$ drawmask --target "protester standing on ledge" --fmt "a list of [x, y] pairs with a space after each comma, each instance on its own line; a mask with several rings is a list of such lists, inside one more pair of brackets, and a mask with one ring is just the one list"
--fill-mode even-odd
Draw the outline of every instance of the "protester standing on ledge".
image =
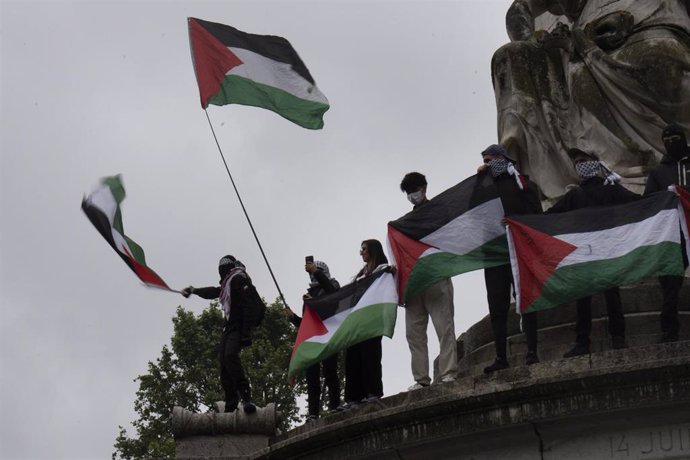
[[[662, 132], [662, 138], [667, 153], [662, 159], [658, 167], [649, 173], [644, 191], [645, 195], [655, 192], [665, 190], [672, 185], [682, 186], [687, 188], [690, 184], [689, 170], [690, 166], [690, 148], [687, 144], [685, 133], [679, 125], [673, 123], [666, 126]], [[678, 340], [679, 326], [678, 310], [680, 289], [681, 289], [684, 277], [678, 276], [660, 276], [659, 280], [663, 297], [660, 319], [662, 334], [660, 342], [674, 342]], [[684, 261], [686, 268], [688, 264], [685, 248], [685, 240], [681, 237], [681, 242]]]
[[[347, 349], [345, 371], [346, 380], [345, 387], [345, 399], [348, 407], [355, 406], [362, 402], [371, 402], [381, 398], [383, 394], [382, 369], [382, 336], [368, 339], [352, 346]], [[371, 239], [361, 242], [360, 254], [365, 264], [355, 277], [355, 282], [382, 270], [391, 270], [381, 244], [378, 240]]]
[[[338, 354], [334, 354], [326, 359], [307, 368], [305, 374], [307, 385], [308, 421], [318, 419], [321, 405], [321, 374], [323, 369], [324, 384], [328, 389], [328, 408], [330, 412], [335, 412], [340, 404], [340, 383], [337, 372], [338, 366]], [[340, 286], [336, 279], [332, 278], [327, 263], [320, 261], [314, 261], [312, 256], [308, 256], [304, 267], [310, 278], [310, 284], [308, 290], [303, 296], [303, 300], [313, 299], [337, 291]], [[300, 326], [302, 318], [289, 309], [286, 312], [291, 323], [296, 327]]]
[[[596, 154], [585, 152], [579, 149], [573, 148], [568, 151], [568, 155], [573, 163], [580, 180], [580, 184], [566, 193], [547, 213], [559, 213], [587, 207], [620, 204], [636, 200], [641, 197], [618, 184], [620, 177], [601, 162]], [[592, 321], [591, 306], [592, 295], [576, 300], [577, 315], [576, 326], [576, 342], [573, 348], [564, 354], [564, 358], [578, 356], [590, 353], [590, 337]], [[607, 310], [609, 331], [614, 349], [626, 348], [625, 335], [625, 322], [619, 288], [615, 287], [604, 291]]]
[[258, 296], [244, 265], [232, 255], [227, 255], [220, 259], [218, 269], [220, 277], [220, 286], [197, 288], [190, 286], [182, 290], [182, 296], [187, 297], [193, 294], [209, 300], [218, 298], [224, 313], [224, 328], [221, 339], [219, 355], [221, 367], [220, 377], [225, 396], [225, 412], [232, 412], [236, 410], [240, 399], [243, 403], [243, 409], [245, 413], [254, 413], [257, 409], [252, 400], [250, 385], [243, 368], [240, 356], [241, 348], [251, 345], [251, 330], [260, 319], [255, 318], [258, 314], [262, 315], [266, 305], [261, 306], [256, 303], [262, 301]]
[[[439, 365], [439, 375], [438, 380], [443, 383], [455, 381], [458, 369], [457, 350], [454, 323], [453, 282], [448, 278], [440, 281], [408, 299], [405, 305], [406, 335], [411, 355], [411, 365], [413, 377], [416, 383], [407, 389], [413, 390], [429, 386], [431, 382], [429, 374], [429, 363], [427, 343], [427, 325], [430, 316], [440, 344]], [[400, 185], [400, 189], [407, 194], [408, 199], [415, 209], [424, 205], [429, 201], [426, 196], [427, 183], [424, 175], [417, 172], [412, 172], [405, 175]]]
[[[503, 207], [506, 216], [541, 213], [542, 209], [536, 186], [528, 177], [520, 174], [515, 167], [516, 160], [508, 156], [506, 149], [502, 145], [494, 144], [482, 152], [483, 163], [478, 170], [478, 174], [491, 174]], [[492, 327], [494, 334], [496, 357], [494, 363], [484, 368], [485, 374], [509, 367], [507, 356], [507, 323], [510, 306], [513, 281], [510, 263], [499, 266], [484, 269], [486, 290]], [[521, 323], [527, 339], [527, 347], [526, 364], [530, 365], [539, 362], [537, 351], [537, 320], [536, 313], [527, 313], [522, 315]]]

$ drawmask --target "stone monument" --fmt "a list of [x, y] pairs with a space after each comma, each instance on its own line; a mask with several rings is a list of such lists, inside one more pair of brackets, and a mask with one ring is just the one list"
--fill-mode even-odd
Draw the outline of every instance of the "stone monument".
[[521, 170], [537, 182], [546, 200], [553, 200], [563, 194], [566, 186], [576, 180], [575, 172], [566, 154], [568, 148], [575, 147], [596, 153], [613, 169], [623, 176], [623, 184], [635, 192], [641, 192], [647, 172], [657, 164], [664, 152], [661, 136], [662, 127], [674, 121], [690, 133], [690, 3], [686, 0], [515, 0], [507, 13], [506, 23], [511, 42], [497, 50], [492, 60], [492, 75], [497, 104], [499, 141], [519, 160]]

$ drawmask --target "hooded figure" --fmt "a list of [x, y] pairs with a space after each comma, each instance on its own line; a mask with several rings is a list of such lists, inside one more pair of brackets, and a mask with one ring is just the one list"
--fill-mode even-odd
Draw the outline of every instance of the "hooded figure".
[[[690, 164], [690, 149], [687, 144], [686, 135], [678, 124], [671, 123], [662, 130], [662, 139], [667, 152], [656, 169], [652, 170], [647, 178], [644, 195], [660, 191], [667, 190], [669, 186], [675, 185], [688, 187], [688, 171]], [[679, 326], [678, 312], [679, 294], [683, 281], [683, 277], [669, 276], [661, 276], [659, 280], [662, 290], [662, 305], [660, 319], [662, 334], [660, 342], [673, 342], [678, 340]], [[684, 263], [687, 268], [686, 252], [683, 248]], [[685, 244], [684, 238], [681, 238], [681, 246]]]
[[241, 398], [245, 414], [256, 412], [256, 407], [252, 400], [250, 386], [242, 365], [240, 357], [241, 348], [251, 345], [250, 328], [248, 323], [245, 319], [245, 311], [252, 306], [253, 298], [250, 293], [254, 288], [251, 283], [251, 279], [246, 272], [244, 264], [231, 255], [226, 255], [219, 260], [218, 271], [220, 278], [220, 286], [212, 286], [200, 288], [188, 287], [182, 290], [182, 296], [189, 297], [192, 293], [205, 299], [219, 299], [223, 309], [225, 321], [219, 349], [219, 358], [221, 366], [220, 378], [225, 395], [225, 412], [232, 412], [236, 410]]

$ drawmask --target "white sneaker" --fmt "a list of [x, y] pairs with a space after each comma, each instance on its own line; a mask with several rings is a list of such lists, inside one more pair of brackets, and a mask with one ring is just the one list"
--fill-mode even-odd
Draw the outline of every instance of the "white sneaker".
[[421, 389], [430, 386], [428, 385], [424, 385], [417, 382], [413, 385], [409, 387], [408, 386], [408, 391], [412, 391]]
[[441, 378], [440, 383], [446, 383], [453, 382], [457, 379], [455, 377], [451, 376], [443, 376], [445, 377]]

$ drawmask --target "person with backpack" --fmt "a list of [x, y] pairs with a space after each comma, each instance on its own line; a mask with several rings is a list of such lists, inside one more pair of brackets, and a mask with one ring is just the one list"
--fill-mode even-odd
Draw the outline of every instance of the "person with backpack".
[[237, 408], [241, 398], [244, 412], [248, 414], [256, 412], [256, 407], [251, 397], [250, 384], [246, 376], [241, 362], [240, 353], [241, 349], [251, 345], [251, 331], [262, 321], [266, 306], [253, 285], [244, 265], [232, 255], [226, 255], [220, 259], [218, 267], [220, 278], [220, 286], [215, 286], [196, 288], [189, 286], [181, 291], [182, 295], [187, 299], [192, 293], [207, 300], [219, 299], [224, 315], [225, 322], [219, 349], [219, 357], [221, 366], [220, 377], [225, 396], [225, 412], [234, 412]]
[[[328, 390], [328, 406], [329, 412], [336, 412], [340, 402], [340, 381], [338, 377], [338, 354], [335, 354], [307, 368], [305, 374], [307, 385], [307, 396], [308, 412], [307, 421], [314, 420], [319, 417], [321, 402], [321, 382], [320, 378], [323, 370], [324, 383]], [[336, 291], [340, 288], [338, 281], [331, 277], [327, 263], [318, 260], [314, 261], [310, 255], [305, 262], [305, 271], [309, 274], [310, 280], [309, 288], [303, 296], [303, 300], [314, 299]], [[286, 312], [289, 320], [295, 327], [299, 328], [302, 318], [288, 308]]]

